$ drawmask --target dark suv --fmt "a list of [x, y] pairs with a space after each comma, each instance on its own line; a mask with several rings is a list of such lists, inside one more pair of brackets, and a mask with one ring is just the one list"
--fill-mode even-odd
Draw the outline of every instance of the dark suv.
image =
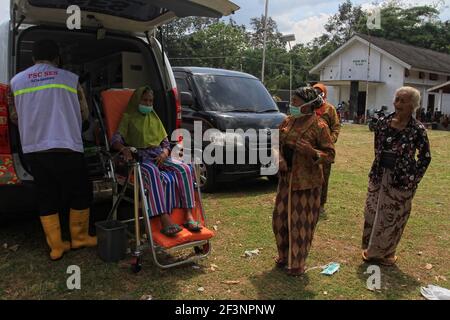
[[[270, 153], [270, 138], [263, 141], [250, 139], [247, 135], [239, 142], [235, 135], [226, 131], [240, 129], [246, 132], [251, 128], [258, 132], [263, 129], [270, 137], [270, 129], [276, 129], [286, 116], [280, 112], [275, 102], [263, 84], [254, 76], [244, 73], [220, 69], [193, 67], [174, 67], [173, 71], [175, 76], [178, 90], [181, 94], [182, 112], [182, 128], [194, 133], [194, 121], [201, 121], [203, 132], [209, 129], [215, 129], [222, 136], [223, 140], [232, 140], [236, 143], [242, 143], [246, 151], [245, 164], [231, 164], [227, 162], [223, 164], [201, 164], [201, 186], [204, 191], [211, 192], [216, 188], [218, 182], [229, 181], [244, 177], [256, 177], [261, 176], [261, 162], [250, 161], [248, 156], [252, 150], [259, 152], [262, 148]], [[203, 150], [214, 141], [203, 141], [202, 146]], [[195, 146], [185, 146], [185, 152], [192, 152]], [[270, 179], [275, 179], [275, 176], [269, 176]]]

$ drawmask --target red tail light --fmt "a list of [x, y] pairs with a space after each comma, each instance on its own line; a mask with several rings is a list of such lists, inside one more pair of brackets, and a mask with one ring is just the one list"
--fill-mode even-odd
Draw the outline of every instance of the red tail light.
[[177, 129], [181, 128], [182, 120], [182, 112], [181, 101], [178, 92], [177, 88], [172, 88], [172, 92], [174, 96], [176, 107], [176, 129]]
[[11, 154], [10, 142], [9, 140], [8, 117], [8, 113], [7, 94], [8, 88], [6, 85], [0, 84], [0, 154]]

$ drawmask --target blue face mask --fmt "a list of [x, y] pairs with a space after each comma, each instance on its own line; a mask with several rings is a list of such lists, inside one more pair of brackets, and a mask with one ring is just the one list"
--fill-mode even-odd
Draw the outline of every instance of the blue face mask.
[[138, 107], [139, 112], [140, 112], [145, 115], [150, 113], [153, 112], [153, 106], [144, 105], [140, 104]]

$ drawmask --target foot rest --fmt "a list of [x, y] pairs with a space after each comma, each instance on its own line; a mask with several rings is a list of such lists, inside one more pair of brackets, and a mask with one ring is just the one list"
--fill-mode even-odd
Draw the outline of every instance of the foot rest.
[[213, 237], [214, 233], [210, 230], [204, 227], [203, 227], [200, 232], [191, 232], [184, 228], [178, 233], [177, 233], [175, 237], [169, 237], [165, 235], [158, 231], [153, 230], [152, 233], [153, 239], [156, 244], [164, 248], [169, 249], [179, 245], [185, 244], [191, 242], [198, 241], [207, 240]]
[[208, 240], [210, 239], [214, 236], [214, 232], [210, 230], [205, 227], [201, 227], [203, 228], [198, 232], [188, 232], [191, 234], [189, 238], [190, 243], [191, 242], [196, 241]]
[[159, 246], [167, 249], [186, 243], [190, 241], [189, 238], [192, 234], [187, 230], [183, 228], [175, 237], [169, 237], [163, 234], [159, 231], [152, 230], [152, 234], [154, 242]]

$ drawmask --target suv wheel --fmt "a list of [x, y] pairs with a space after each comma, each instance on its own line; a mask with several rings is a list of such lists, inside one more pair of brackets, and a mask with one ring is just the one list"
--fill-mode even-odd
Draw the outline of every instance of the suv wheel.
[[207, 165], [203, 163], [202, 162], [199, 166], [200, 172], [200, 185], [201, 191], [207, 193], [211, 193], [215, 191], [216, 187], [216, 183], [215, 170], [214, 165]]
[[267, 176], [268, 180], [274, 184], [278, 184], [278, 174], [274, 175]]

